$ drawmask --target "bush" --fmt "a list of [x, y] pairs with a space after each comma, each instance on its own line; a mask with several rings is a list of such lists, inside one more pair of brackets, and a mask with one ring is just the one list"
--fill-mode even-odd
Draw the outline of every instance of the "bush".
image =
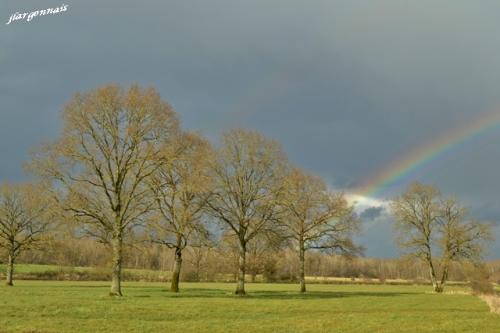
[[478, 279], [476, 280], [472, 280], [470, 283], [471, 288], [474, 294], [479, 295], [477, 294], [481, 294], [490, 295], [495, 294], [494, 285], [487, 280], [483, 279]]
[[276, 282], [277, 280], [277, 264], [275, 259], [269, 258], [264, 264], [263, 275], [264, 281], [267, 282]]
[[181, 281], [184, 282], [199, 282], [200, 279], [198, 274], [193, 270], [187, 269], [181, 272]]
[[478, 295], [490, 295], [495, 294], [494, 286], [489, 280], [489, 273], [487, 267], [483, 265], [474, 265], [467, 268], [467, 274], [469, 278], [470, 284], [473, 294]]

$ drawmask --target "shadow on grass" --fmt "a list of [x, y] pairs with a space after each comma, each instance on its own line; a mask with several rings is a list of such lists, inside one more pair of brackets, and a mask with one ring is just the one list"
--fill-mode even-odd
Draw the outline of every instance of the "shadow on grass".
[[355, 291], [351, 292], [333, 291], [313, 291], [304, 293], [287, 291], [256, 291], [248, 292], [247, 295], [242, 297], [234, 295], [232, 291], [219, 289], [197, 288], [186, 288], [177, 293], [170, 292], [165, 289], [163, 295], [168, 297], [191, 298], [207, 298], [258, 299], [328, 299], [352, 297], [393, 297], [407, 295], [412, 293], [398, 292], [369, 292]]
[[[23, 288], [25, 287], [40, 288], [47, 288], [51, 289], [53, 288], [66, 289], [70, 288], [79, 289], [79, 288], [83, 289], [88, 288], [93, 289], [106, 288], [110, 288], [110, 284], [74, 284], [70, 283], [57, 285], [58, 284], [53, 284], [53, 283], [45, 285], [33, 285], [23, 286]], [[125, 287], [126, 289], [131, 288], [129, 287]], [[51, 281], [49, 282], [53, 282], [55, 281]], [[68, 281], [63, 281], [66, 282]]]
[[[241, 299], [256, 300], [260, 299], [264, 300], [267, 299], [271, 300], [275, 299], [288, 300], [308, 299], [312, 300], [317, 299], [331, 299], [355, 297], [395, 297], [414, 294], [410, 292], [393, 292], [389, 291], [385, 292], [375, 291], [310, 291], [303, 293], [296, 291], [262, 290], [249, 291], [247, 295], [242, 297], [235, 295], [232, 289], [204, 288], [181, 288], [179, 293], [172, 292], [167, 288], [163, 288], [143, 286], [123, 286], [124, 296], [134, 298], [166, 297], [167, 298], [198, 298]], [[107, 289], [110, 285], [98, 283], [86, 285], [84, 284], [69, 284], [54, 285], [54, 284], [44, 286], [50, 289], [64, 289], [68, 290], [89, 289]]]
[[250, 298], [271, 299], [321, 299], [334, 298], [357, 297], [391, 297], [400, 296], [408, 293], [394, 292], [353, 292], [331, 291], [313, 291], [304, 293], [294, 292], [266, 291], [258, 291], [254, 293], [250, 293]]

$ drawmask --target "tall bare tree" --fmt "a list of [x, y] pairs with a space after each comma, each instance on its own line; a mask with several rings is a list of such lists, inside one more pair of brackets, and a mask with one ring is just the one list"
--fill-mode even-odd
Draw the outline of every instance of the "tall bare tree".
[[239, 249], [239, 263], [237, 287], [235, 293], [239, 295], [245, 295], [245, 277], [247, 244], [260, 233], [272, 232], [279, 215], [278, 198], [283, 186], [282, 178], [286, 167], [286, 159], [277, 143], [266, 139], [258, 133], [237, 129], [224, 134], [221, 147], [218, 149], [216, 161], [213, 167], [214, 187], [209, 206], [212, 215], [223, 223], [229, 231], [235, 235], [238, 241]]
[[479, 261], [484, 253], [487, 241], [492, 239], [491, 228], [489, 224], [469, 219], [466, 211], [456, 200], [442, 197], [439, 190], [435, 186], [413, 183], [408, 188], [403, 194], [392, 201], [391, 208], [396, 220], [395, 226], [398, 233], [398, 244], [412, 256], [424, 260], [428, 266], [430, 278], [435, 292], [442, 292], [447, 281], [450, 264], [454, 261]]
[[182, 251], [186, 248], [191, 237], [196, 233], [198, 238], [209, 233], [202, 220], [210, 194], [211, 182], [209, 161], [212, 155], [210, 144], [199, 136], [193, 133], [185, 133], [179, 137], [175, 145], [170, 148], [168, 155], [172, 156], [169, 162], [162, 165], [153, 175], [149, 183], [157, 205], [158, 216], [151, 228], [151, 238], [153, 242], [159, 243], [174, 249], [175, 259], [170, 291], [179, 292], [179, 280], [182, 262]]
[[39, 184], [2, 184], [0, 187], [0, 247], [4, 248], [8, 255], [6, 281], [6, 285], [13, 286], [13, 281], [14, 263], [19, 254], [23, 251], [28, 250], [41, 241], [46, 233], [51, 222], [51, 206], [50, 202], [45, 195], [43, 185]]
[[312, 249], [337, 252], [349, 255], [354, 255], [362, 253], [362, 248], [354, 244], [352, 237], [359, 229], [360, 225], [359, 221], [353, 213], [353, 207], [349, 205], [342, 195], [330, 192], [325, 183], [320, 177], [310, 175], [299, 169], [295, 168], [288, 173], [285, 183], [285, 193], [282, 197], [281, 203], [285, 209], [286, 214], [283, 221], [288, 230], [289, 235], [297, 246], [300, 265], [299, 270], [300, 292], [306, 292], [305, 271], [305, 255], [307, 251]]
[[87, 233], [111, 245], [112, 253], [112, 279], [110, 295], [122, 296], [121, 279], [124, 237], [137, 225], [143, 223], [144, 218], [154, 206], [146, 180], [165, 163], [164, 146], [177, 136], [178, 128], [178, 120], [170, 105], [163, 101], [154, 88], [142, 89], [135, 85], [127, 89], [111, 84], [83, 94], [77, 94], [63, 110], [64, 129], [58, 140], [43, 147], [36, 153], [30, 167], [43, 177], [55, 182], [60, 195], [62, 207], [79, 221]]

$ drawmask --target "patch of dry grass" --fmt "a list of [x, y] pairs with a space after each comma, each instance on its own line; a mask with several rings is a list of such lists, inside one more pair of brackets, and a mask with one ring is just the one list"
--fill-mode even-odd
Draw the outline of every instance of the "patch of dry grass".
[[487, 303], [492, 313], [500, 314], [500, 297], [496, 295], [479, 295], [479, 297]]

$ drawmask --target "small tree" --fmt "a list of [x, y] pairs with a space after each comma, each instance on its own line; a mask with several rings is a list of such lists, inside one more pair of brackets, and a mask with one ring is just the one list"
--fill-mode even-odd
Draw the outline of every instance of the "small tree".
[[163, 165], [156, 171], [149, 182], [152, 191], [157, 205], [158, 217], [152, 225], [151, 232], [151, 238], [153, 242], [159, 243], [174, 249], [175, 259], [170, 291], [179, 292], [179, 280], [182, 262], [182, 252], [188, 245], [190, 237], [195, 233], [200, 237], [206, 236], [207, 230], [203, 224], [202, 217], [210, 195], [211, 178], [209, 172], [209, 159], [212, 155], [209, 143], [193, 133], [189, 133], [181, 136], [175, 145], [169, 148], [171, 152], [166, 154], [171, 155], [170, 162]]
[[[206, 273], [205, 274], [205, 280], [208, 280], [207, 262], [213, 250], [213, 245], [208, 241], [197, 239], [188, 247], [189, 252], [190, 256], [188, 257], [189, 263], [193, 266], [194, 270], [194, 281], [198, 282], [202, 281], [202, 272]], [[201, 238], [206, 238], [205, 236]]]
[[467, 210], [460, 206], [455, 199], [444, 199], [436, 187], [413, 182], [401, 196], [394, 199], [391, 206], [396, 222], [395, 226], [399, 236], [398, 243], [403, 249], [408, 250], [409, 255], [423, 260], [428, 265], [430, 278], [434, 291], [439, 293], [443, 291], [448, 278], [450, 264], [454, 261], [468, 261], [479, 262], [485, 250], [485, 243], [492, 238], [490, 225], [474, 220], [467, 219]]
[[309, 175], [298, 169], [293, 169], [286, 177], [284, 194], [281, 202], [286, 214], [283, 220], [289, 235], [296, 245], [300, 264], [299, 269], [300, 292], [306, 292], [305, 271], [305, 252], [311, 249], [339, 252], [348, 255], [355, 255], [362, 252], [362, 248], [354, 244], [352, 236], [359, 231], [360, 223], [353, 213], [353, 207], [349, 205], [342, 195], [330, 192], [321, 178]]
[[[255, 282], [257, 275], [264, 272], [265, 266], [270, 260], [271, 257], [284, 246], [286, 240], [279, 233], [273, 232], [261, 233], [259, 234], [247, 243], [246, 266], [246, 272], [250, 274], [251, 282]], [[234, 266], [238, 271], [239, 242], [233, 233], [229, 233], [223, 236], [219, 245], [224, 247], [228, 251], [232, 253], [231, 257], [235, 258], [234, 262], [237, 264]]]
[[272, 232], [278, 219], [279, 214], [277, 200], [283, 186], [282, 180], [286, 164], [286, 160], [278, 144], [272, 141], [267, 140], [258, 133], [241, 130], [232, 130], [223, 136], [222, 145], [217, 153], [217, 159], [213, 166], [214, 187], [209, 206], [211, 214], [225, 225], [226, 229], [234, 235], [237, 239], [239, 249], [238, 276], [237, 287], [235, 293], [239, 295], [245, 295], [245, 279], [247, 246], [248, 242], [261, 233]]
[[125, 90], [116, 85], [107, 85], [84, 94], [76, 94], [63, 111], [64, 129], [58, 140], [41, 148], [35, 155], [30, 168], [43, 177], [55, 183], [62, 208], [80, 222], [83, 230], [91, 236], [111, 245], [112, 259], [112, 278], [110, 295], [122, 296], [121, 279], [123, 256], [123, 243], [126, 236], [137, 226], [144, 223], [144, 218], [155, 207], [146, 180], [165, 163], [164, 147], [169, 144], [178, 133], [178, 121], [174, 112], [168, 104], [162, 100], [155, 89], [142, 89], [135, 85]]
[[473, 293], [477, 295], [495, 295], [495, 290], [494, 285], [489, 281], [490, 277], [490, 273], [487, 266], [483, 263], [476, 263], [474, 264], [465, 265], [465, 269], [466, 276], [468, 280]]
[[247, 245], [247, 261], [248, 271], [251, 277], [251, 282], [255, 282], [257, 275], [264, 272], [266, 263], [270, 262], [270, 258], [283, 247], [285, 243], [281, 233], [275, 232], [270, 232], [265, 234], [261, 234], [252, 239]]
[[30, 249], [41, 241], [51, 222], [51, 218], [50, 214], [51, 208], [50, 202], [46, 198], [44, 194], [44, 187], [39, 184], [22, 184], [18, 185], [8, 184], [4, 184], [0, 186], [0, 247], [4, 248], [8, 255], [6, 281], [6, 285], [13, 286], [13, 281], [14, 263], [19, 254], [23, 251]]

